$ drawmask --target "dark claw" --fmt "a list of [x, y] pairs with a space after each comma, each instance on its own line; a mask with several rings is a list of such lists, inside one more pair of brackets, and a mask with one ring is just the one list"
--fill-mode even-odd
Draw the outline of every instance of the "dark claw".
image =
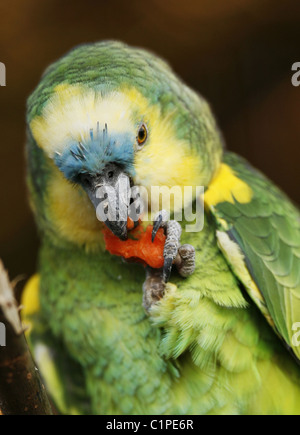
[[154, 242], [156, 235], [158, 231], [161, 226], [162, 222], [162, 214], [159, 214], [159, 215], [153, 225], [152, 236], [152, 243]]
[[170, 258], [165, 258], [164, 263], [162, 277], [164, 283], [166, 283], [169, 281], [172, 269], [173, 261], [173, 259], [169, 257]]

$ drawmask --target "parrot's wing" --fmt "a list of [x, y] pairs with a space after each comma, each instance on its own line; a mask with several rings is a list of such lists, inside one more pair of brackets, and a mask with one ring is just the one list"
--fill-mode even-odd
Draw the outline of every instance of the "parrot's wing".
[[22, 298], [22, 322], [27, 329], [26, 336], [31, 352], [40, 371], [48, 393], [53, 402], [56, 409], [59, 413], [67, 415], [82, 414], [87, 412], [90, 407], [85, 388], [84, 376], [81, 369], [68, 354], [62, 343], [55, 338], [48, 329], [40, 311], [39, 294], [39, 276], [35, 275], [28, 282], [24, 290]]
[[295, 333], [296, 322], [300, 322], [300, 212], [282, 192], [276, 187], [263, 175], [252, 167], [243, 159], [231, 153], [226, 153], [221, 169], [204, 195], [205, 206], [214, 217], [217, 225], [217, 235], [219, 246], [235, 274], [243, 284], [250, 296], [257, 305], [276, 332], [293, 352], [300, 361], [300, 347], [297, 341], [292, 338]]

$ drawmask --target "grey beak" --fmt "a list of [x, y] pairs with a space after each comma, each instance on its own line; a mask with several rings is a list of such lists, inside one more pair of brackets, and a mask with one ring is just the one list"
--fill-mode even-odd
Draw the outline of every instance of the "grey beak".
[[106, 225], [116, 236], [122, 240], [127, 240], [127, 219], [129, 214], [130, 196], [130, 178], [120, 167], [114, 164], [108, 164], [102, 173], [96, 175], [82, 174], [80, 178], [80, 183], [88, 195], [96, 210], [97, 218], [106, 224]]

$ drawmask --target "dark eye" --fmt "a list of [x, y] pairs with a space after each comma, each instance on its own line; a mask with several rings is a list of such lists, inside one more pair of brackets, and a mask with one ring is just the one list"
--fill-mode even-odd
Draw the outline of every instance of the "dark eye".
[[138, 130], [137, 139], [138, 145], [143, 145], [146, 141], [148, 136], [148, 132], [147, 128], [145, 124], [141, 124]]

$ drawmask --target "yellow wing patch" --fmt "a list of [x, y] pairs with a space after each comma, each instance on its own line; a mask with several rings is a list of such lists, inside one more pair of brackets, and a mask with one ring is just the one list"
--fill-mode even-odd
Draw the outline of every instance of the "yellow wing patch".
[[27, 328], [26, 330], [26, 334], [30, 334], [32, 327], [32, 323], [31, 319], [33, 315], [39, 312], [40, 308], [40, 275], [37, 274], [30, 278], [25, 287], [22, 294], [21, 303], [22, 307], [21, 316], [22, 320]]
[[39, 295], [40, 283], [40, 275], [37, 274], [30, 278], [25, 287], [22, 296], [21, 303], [23, 307], [22, 312], [22, 317], [28, 317], [33, 315], [40, 311], [40, 299]]
[[243, 181], [237, 177], [232, 169], [226, 164], [222, 163], [219, 170], [214, 178], [210, 184], [204, 196], [204, 200], [206, 207], [210, 208], [220, 203], [225, 202], [229, 202], [233, 204], [235, 200], [241, 203], [246, 203], [250, 202], [253, 196], [253, 192], [251, 188]]

